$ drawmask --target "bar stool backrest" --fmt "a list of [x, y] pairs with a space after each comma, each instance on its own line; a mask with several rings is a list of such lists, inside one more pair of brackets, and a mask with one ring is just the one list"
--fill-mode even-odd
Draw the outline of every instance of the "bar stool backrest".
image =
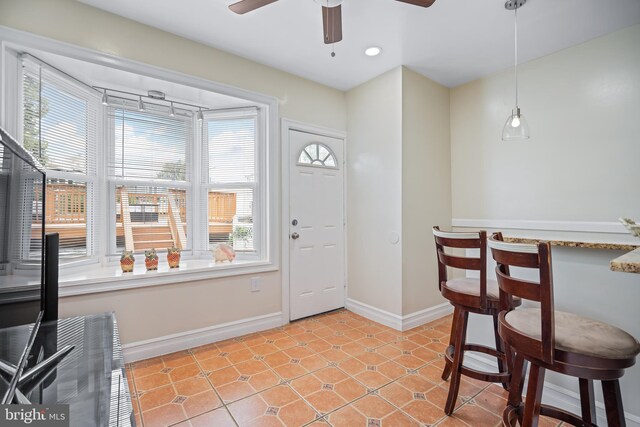
[[[486, 236], [486, 231], [482, 230], [478, 232], [451, 232], [441, 231], [438, 226], [433, 226], [433, 232], [435, 240], [438, 265], [439, 285], [439, 289], [442, 290], [442, 285], [448, 281], [447, 267], [466, 270], [480, 271], [480, 294], [479, 298], [469, 297], [470, 305], [483, 309], [487, 307], [486, 296], [486, 281], [487, 277], [486, 266], [487, 253]], [[466, 257], [446, 253], [444, 249], [448, 247], [460, 249], [479, 249], [480, 257]], [[474, 299], [478, 301], [471, 301]]]
[[[503, 241], [502, 233], [495, 233], [488, 239], [488, 245], [497, 264], [495, 269], [500, 292], [501, 320], [507, 311], [513, 309], [513, 297], [539, 302], [541, 313], [541, 340], [531, 339], [509, 333], [508, 328], [504, 331], [509, 337], [503, 337], [506, 341], [518, 339], [518, 349], [523, 348], [523, 352], [546, 363], [552, 364], [554, 359], [554, 329], [554, 311], [553, 288], [551, 254], [551, 247], [549, 242], [540, 242], [536, 244], [509, 243]], [[510, 267], [518, 267], [539, 270], [539, 281], [535, 282], [514, 277], [510, 273]]]

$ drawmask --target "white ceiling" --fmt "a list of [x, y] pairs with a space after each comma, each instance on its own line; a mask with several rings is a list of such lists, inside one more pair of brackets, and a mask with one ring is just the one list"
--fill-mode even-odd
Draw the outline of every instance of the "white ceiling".
[[[131, 19], [342, 90], [347, 90], [399, 65], [404, 65], [442, 84], [452, 87], [511, 66], [513, 62], [513, 13], [504, 10], [504, 0], [437, 0], [433, 6], [426, 9], [391, 0], [345, 0], [342, 8], [343, 40], [335, 45], [336, 57], [330, 57], [331, 47], [323, 44], [321, 9], [313, 0], [282, 0], [241, 16], [231, 12], [227, 6], [237, 0], [79, 0], [85, 3]], [[519, 12], [520, 62], [528, 61], [640, 22], [640, 0], [530, 0]], [[376, 58], [365, 57], [363, 50], [370, 45], [380, 46], [384, 52]]]

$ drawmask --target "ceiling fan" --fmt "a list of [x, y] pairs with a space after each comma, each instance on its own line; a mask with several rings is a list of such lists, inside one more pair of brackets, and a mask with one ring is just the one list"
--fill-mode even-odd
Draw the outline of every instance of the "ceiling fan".
[[[322, 6], [324, 41], [325, 44], [332, 44], [342, 40], [342, 30], [341, 5], [344, 0], [313, 0]], [[238, 14], [243, 14], [275, 2], [276, 0], [241, 0], [230, 5], [229, 9]], [[427, 8], [433, 4], [436, 0], [396, 0], [406, 3]]]

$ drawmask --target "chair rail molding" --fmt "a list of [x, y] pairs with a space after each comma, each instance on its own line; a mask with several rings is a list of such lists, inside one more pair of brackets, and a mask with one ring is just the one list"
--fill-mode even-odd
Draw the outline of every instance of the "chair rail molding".
[[574, 232], [597, 233], [629, 234], [621, 223], [614, 221], [609, 222], [601, 221], [569, 221], [529, 220], [489, 219], [452, 218], [452, 227], [465, 227], [499, 229], [532, 230], [549, 231]]

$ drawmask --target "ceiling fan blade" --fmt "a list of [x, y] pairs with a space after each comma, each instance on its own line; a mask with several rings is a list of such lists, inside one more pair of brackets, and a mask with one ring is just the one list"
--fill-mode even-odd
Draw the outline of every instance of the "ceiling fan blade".
[[242, 0], [228, 6], [230, 10], [238, 14], [244, 14], [277, 1], [278, 0]]
[[341, 5], [333, 7], [322, 7], [323, 22], [324, 40], [324, 44], [330, 44], [338, 42], [342, 40], [342, 28], [341, 9]]
[[435, 1], [436, 0], [396, 0], [399, 1], [404, 2], [410, 4], [427, 8], [431, 6]]

